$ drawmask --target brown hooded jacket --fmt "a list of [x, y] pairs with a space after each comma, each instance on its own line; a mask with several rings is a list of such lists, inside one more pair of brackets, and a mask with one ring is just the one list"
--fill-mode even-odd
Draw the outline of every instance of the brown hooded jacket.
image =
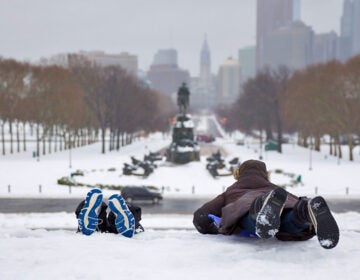
[[[238, 180], [223, 193], [219, 195], [212, 200], [206, 203], [195, 212], [193, 223], [200, 233], [219, 233], [229, 235], [239, 233], [243, 230], [239, 225], [239, 220], [246, 214], [247, 214], [254, 199], [257, 197], [267, 193], [272, 190], [279, 187], [269, 181], [265, 163], [257, 160], [248, 160], [241, 164], [234, 174], [234, 178]], [[276, 236], [279, 240], [306, 240], [316, 235], [312, 226], [309, 230], [296, 234], [291, 234], [279, 231]], [[208, 230], [199, 220], [200, 214], [204, 215], [211, 214], [221, 217], [221, 221], [220, 226], [217, 232], [211, 226]], [[284, 212], [294, 207], [299, 198], [292, 194], [288, 193], [288, 197], [284, 209]]]

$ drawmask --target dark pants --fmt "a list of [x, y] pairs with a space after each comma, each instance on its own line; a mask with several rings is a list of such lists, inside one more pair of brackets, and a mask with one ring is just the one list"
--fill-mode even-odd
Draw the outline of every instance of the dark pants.
[[[279, 229], [280, 231], [285, 232], [292, 234], [303, 232], [303, 231], [308, 229], [309, 225], [301, 223], [297, 220], [295, 219], [294, 214], [292, 210], [288, 211], [284, 211], [281, 216], [280, 228]], [[255, 234], [256, 230], [255, 229], [256, 222], [253, 218], [252, 219], [248, 213], [247, 215], [246, 215], [240, 219], [240, 226], [251, 233]]]

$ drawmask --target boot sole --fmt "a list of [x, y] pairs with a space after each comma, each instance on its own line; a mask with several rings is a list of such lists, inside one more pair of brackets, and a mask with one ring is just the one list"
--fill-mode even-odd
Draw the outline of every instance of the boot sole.
[[108, 203], [109, 201], [109, 206], [110, 210], [114, 213], [116, 217], [115, 220], [115, 226], [118, 233], [126, 237], [130, 238], [134, 235], [135, 227], [135, 220], [133, 215], [129, 209], [124, 199], [119, 195], [115, 194], [110, 197]]
[[318, 240], [321, 246], [326, 249], [331, 249], [335, 247], [338, 243], [339, 239], [339, 229], [337, 224], [328, 206], [323, 197], [318, 196], [314, 198], [309, 201], [308, 208], [311, 220], [315, 228]]
[[280, 226], [280, 217], [286, 201], [287, 197], [287, 192], [281, 188], [277, 188], [269, 193], [264, 202], [263, 205], [256, 218], [256, 235], [263, 239], [267, 239], [273, 237], [277, 233]]
[[79, 228], [82, 233], [86, 235], [90, 235], [96, 230], [98, 223], [98, 216], [96, 212], [96, 210], [101, 204], [103, 196], [100, 189], [94, 189], [90, 191], [89, 191], [85, 200], [85, 201], [84, 205], [79, 214], [78, 218], [78, 222]]

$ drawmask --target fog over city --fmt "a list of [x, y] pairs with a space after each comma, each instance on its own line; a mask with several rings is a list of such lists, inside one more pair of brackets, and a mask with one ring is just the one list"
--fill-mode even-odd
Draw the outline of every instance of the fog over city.
[[[189, 70], [192, 76], [199, 74], [199, 56], [204, 37], [206, 33], [211, 53], [212, 67], [212, 72], [216, 72], [219, 65], [229, 56], [236, 58], [238, 48], [256, 45], [256, 0], [226, 0], [222, 1], [210, 0], [201, 0], [193, 1], [187, 0], [177, 1], [155, 0], [151, 1], [137, 0], [128, 1], [106, 0], [68, 0], [58, 1], [36, 0], [29, 1], [23, 0], [0, 0], [0, 32], [1, 36], [0, 47], [0, 56], [35, 62], [42, 57], [48, 57], [60, 53], [100, 50], [109, 53], [128, 52], [138, 56], [139, 68], [147, 71], [158, 49], [175, 48], [178, 52], [178, 63], [181, 68]], [[301, 19], [308, 25], [312, 26], [314, 31], [318, 33], [332, 31], [339, 32], [343, 0], [301, 0]]]

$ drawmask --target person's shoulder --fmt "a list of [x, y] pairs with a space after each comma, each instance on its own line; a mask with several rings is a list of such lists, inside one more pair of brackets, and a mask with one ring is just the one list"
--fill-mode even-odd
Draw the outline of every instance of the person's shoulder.
[[238, 180], [233, 183], [233, 184], [228, 187], [226, 191], [231, 190], [235, 188], [237, 188], [242, 185], [242, 184], [241, 180]]

